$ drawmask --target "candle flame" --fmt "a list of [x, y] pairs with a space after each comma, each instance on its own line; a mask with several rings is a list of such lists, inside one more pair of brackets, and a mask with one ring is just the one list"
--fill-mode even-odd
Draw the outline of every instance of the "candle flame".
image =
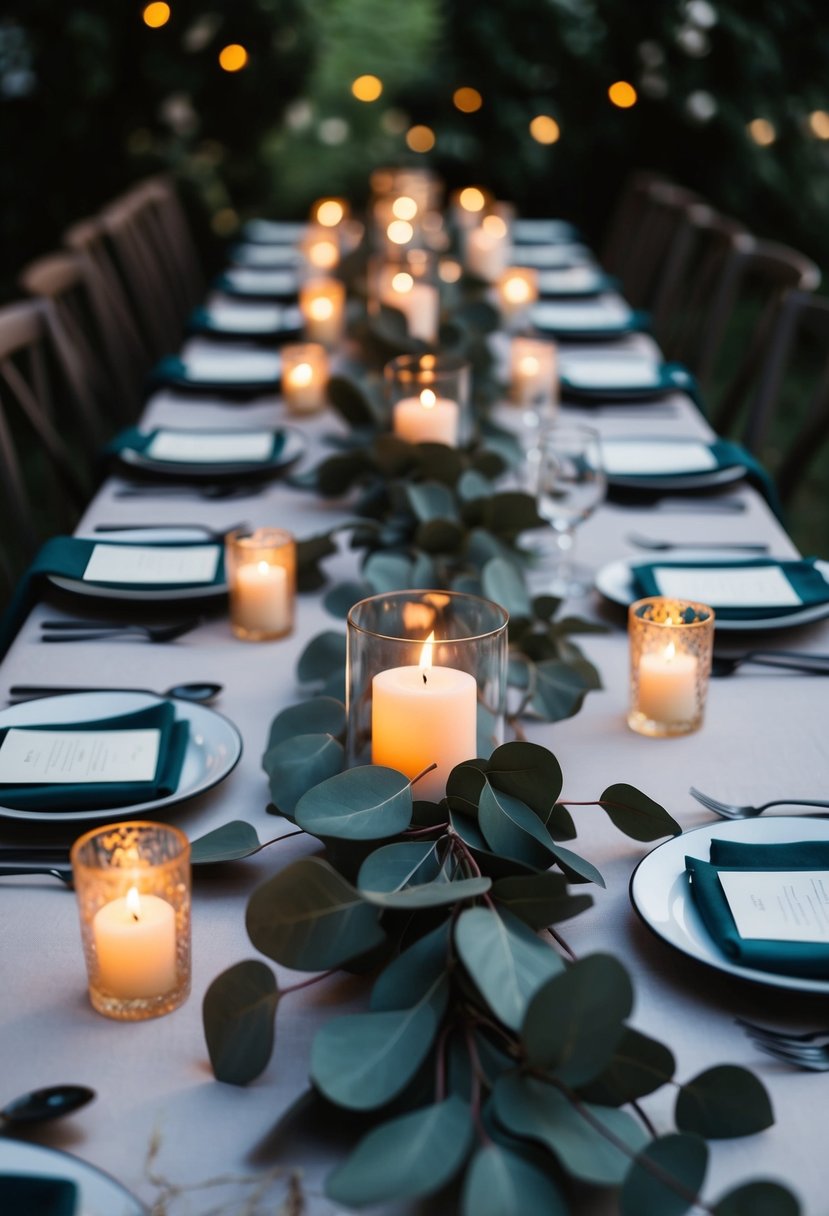
[[676, 656], [676, 650], [674, 642], [669, 642], [665, 648], [663, 655], [666, 662], [670, 662], [674, 660]]
[[413, 219], [417, 213], [418, 207], [417, 202], [409, 196], [400, 196], [392, 203], [392, 212], [397, 219], [407, 221]]
[[392, 279], [392, 287], [394, 291], [400, 294], [404, 294], [409, 292], [413, 289], [414, 281], [413, 276], [406, 272], [397, 272]]
[[426, 671], [432, 667], [432, 652], [434, 641], [434, 631], [432, 631], [425, 640], [422, 649], [419, 665], [423, 678], [424, 683], [426, 683]]
[[334, 242], [327, 240], [320, 240], [310, 245], [308, 249], [308, 259], [313, 266], [322, 269], [333, 269], [339, 261], [339, 248]]
[[296, 365], [292, 370], [290, 374], [291, 383], [296, 387], [304, 387], [309, 386], [313, 378], [313, 370], [310, 364], [305, 361]]
[[132, 886], [128, 891], [125, 900], [128, 911], [136, 921], [140, 920], [141, 905], [138, 891], [136, 887]]
[[458, 200], [462, 208], [471, 212], [479, 212], [484, 208], [486, 200], [482, 191], [476, 187], [467, 187], [461, 191]]
[[343, 220], [345, 212], [343, 204], [337, 199], [321, 200], [317, 207], [316, 214], [316, 218], [317, 222], [326, 227], [335, 227]]
[[269, 563], [265, 560], [260, 560], [257, 564], [257, 568], [259, 572], [263, 576], [268, 574], [269, 568]]
[[534, 376], [538, 374], [540, 370], [540, 365], [539, 360], [534, 356], [528, 355], [522, 357], [519, 361], [518, 367], [521, 374], [525, 376]]
[[503, 288], [503, 293], [508, 302], [513, 303], [523, 303], [529, 300], [530, 296], [530, 286], [526, 279], [521, 276], [516, 275], [508, 278], [504, 281]]
[[487, 233], [490, 237], [498, 239], [506, 236], [507, 230], [507, 225], [503, 218], [497, 215], [486, 215], [482, 221], [481, 226]]
[[333, 315], [334, 309], [334, 305], [331, 299], [324, 297], [317, 297], [310, 301], [308, 307], [309, 313], [312, 319], [320, 321], [328, 319]]
[[387, 234], [388, 238], [393, 244], [404, 245], [413, 240], [414, 230], [411, 224], [403, 220], [394, 220], [387, 226]]
[[437, 399], [436, 395], [432, 389], [423, 389], [420, 394], [420, 402], [425, 409], [432, 409], [435, 407]]

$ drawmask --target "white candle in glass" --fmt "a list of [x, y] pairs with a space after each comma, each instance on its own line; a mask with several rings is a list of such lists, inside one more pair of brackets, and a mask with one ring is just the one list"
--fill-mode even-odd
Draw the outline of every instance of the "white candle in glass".
[[662, 650], [643, 654], [639, 663], [638, 710], [646, 717], [654, 721], [665, 723], [677, 723], [693, 719], [697, 712], [697, 692], [698, 660], [694, 655], [678, 651], [672, 641]]
[[176, 925], [175, 910], [169, 902], [152, 894], [139, 895], [137, 888], [132, 886], [126, 896], [103, 905], [94, 915], [92, 927], [98, 966], [97, 987], [108, 996], [133, 999], [161, 996], [175, 988], [177, 981], [176, 958]]
[[412, 778], [434, 763], [438, 766], [418, 781], [413, 790], [415, 798], [437, 801], [444, 796], [447, 778], [453, 767], [477, 755], [477, 682], [471, 674], [452, 668], [430, 665], [434, 634], [423, 645], [419, 664], [389, 669], [374, 676], [372, 683], [372, 763], [393, 768]]
[[281, 566], [261, 560], [239, 566], [235, 571], [230, 591], [231, 599], [231, 614], [234, 625], [250, 632], [274, 635], [288, 632], [291, 625], [291, 607], [287, 571]]
[[505, 321], [509, 322], [523, 317], [529, 308], [538, 298], [538, 279], [537, 270], [530, 268], [515, 267], [507, 269], [500, 277], [497, 286], [499, 308]]
[[487, 215], [480, 226], [469, 231], [466, 238], [466, 268], [472, 274], [488, 282], [495, 282], [506, 269], [510, 251], [507, 223], [498, 215]]
[[327, 346], [332, 346], [338, 343], [342, 334], [344, 318], [345, 296], [344, 284], [339, 280], [328, 278], [310, 279], [300, 290], [300, 308], [302, 313], [305, 335], [309, 341], [322, 343]]
[[393, 430], [397, 436], [411, 443], [435, 442], [457, 447], [459, 437], [460, 413], [458, 403], [448, 398], [438, 398], [432, 389], [424, 388], [417, 397], [407, 397], [400, 400], [393, 407]]
[[407, 271], [388, 267], [382, 275], [381, 298], [382, 302], [401, 311], [406, 317], [409, 335], [431, 343], [437, 338], [440, 306], [439, 292], [433, 285], [419, 281]]
[[281, 350], [283, 367], [282, 378], [282, 393], [289, 411], [298, 414], [311, 413], [323, 408], [326, 403], [326, 389], [329, 377], [328, 356], [324, 346], [314, 343], [284, 345]]
[[518, 336], [512, 339], [510, 350], [510, 396], [515, 404], [521, 406], [536, 404], [553, 408], [558, 398], [557, 349], [554, 342]]

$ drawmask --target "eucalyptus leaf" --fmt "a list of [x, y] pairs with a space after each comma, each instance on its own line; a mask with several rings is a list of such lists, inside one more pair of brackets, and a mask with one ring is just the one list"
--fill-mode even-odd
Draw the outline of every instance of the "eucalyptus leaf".
[[445, 920], [433, 930], [419, 939], [387, 964], [373, 985], [370, 1006], [374, 1012], [403, 1009], [413, 1006], [425, 996], [447, 970], [450, 959], [450, 944], [449, 921]]
[[466, 1173], [461, 1201], [461, 1216], [540, 1216], [567, 1216], [570, 1210], [556, 1185], [549, 1176], [509, 1150], [497, 1144], [490, 1144], [477, 1150]]
[[457, 514], [455, 497], [447, 486], [438, 481], [426, 481], [417, 483], [411, 483], [406, 486], [407, 501], [419, 522], [427, 522], [433, 520], [453, 520]]
[[493, 491], [492, 481], [476, 470], [471, 468], [465, 470], [458, 480], [456, 488], [459, 499], [468, 502], [489, 497]]
[[425, 442], [416, 445], [413, 450], [421, 475], [450, 487], [454, 486], [458, 483], [463, 471], [463, 459], [459, 451], [444, 444]]
[[624, 1022], [633, 1007], [633, 990], [627, 971], [615, 958], [606, 954], [593, 954], [570, 965], [564, 973], [549, 980], [535, 993], [528, 1006], [522, 1026], [521, 1035], [528, 1061], [534, 1067], [549, 1071], [567, 1086], [578, 1087], [596, 1078], [609, 1063], [625, 1029]]
[[479, 825], [491, 849], [496, 853], [516, 859], [534, 867], [546, 868], [552, 863], [554, 843], [540, 820], [526, 804], [512, 796], [494, 788], [488, 779], [480, 795], [478, 814]]
[[502, 1076], [496, 1083], [493, 1092], [496, 1117], [508, 1130], [521, 1137], [539, 1141], [549, 1149], [567, 1172], [581, 1181], [608, 1186], [620, 1185], [629, 1169], [631, 1157], [642, 1149], [648, 1138], [638, 1123], [624, 1111], [584, 1103], [578, 1110], [561, 1091], [542, 1081], [514, 1073]]
[[354, 380], [343, 375], [333, 375], [328, 379], [327, 392], [328, 400], [352, 428], [369, 427], [378, 427], [383, 425], [383, 413], [372, 394], [365, 386]]
[[482, 583], [485, 596], [499, 604], [509, 613], [510, 617], [530, 617], [531, 609], [529, 595], [524, 581], [512, 563], [500, 557], [496, 557], [487, 562], [482, 571]]
[[287, 708], [279, 713], [271, 724], [266, 752], [286, 739], [301, 735], [315, 733], [324, 733], [340, 739], [344, 734], [346, 725], [345, 705], [340, 701], [325, 697], [314, 697]]
[[256, 830], [249, 822], [234, 819], [191, 842], [190, 860], [193, 865], [212, 864], [240, 859], [248, 856], [262, 847]]
[[374, 850], [364, 862], [359, 874], [357, 884], [363, 894], [367, 891], [388, 892], [400, 890], [415, 883], [428, 883], [434, 880], [442, 867], [436, 841], [408, 841], [384, 846]]
[[801, 1207], [797, 1199], [788, 1189], [773, 1181], [757, 1181], [741, 1185], [729, 1191], [714, 1204], [712, 1211], [715, 1216], [801, 1216]]
[[672, 1133], [651, 1141], [637, 1157], [621, 1189], [619, 1202], [620, 1216], [641, 1216], [645, 1212], [651, 1216], [682, 1216], [694, 1206], [706, 1174], [708, 1159], [708, 1151], [704, 1140], [696, 1136]]
[[608, 787], [601, 795], [600, 805], [617, 828], [628, 836], [639, 841], [648, 842], [664, 836], [676, 836], [682, 833], [681, 827], [662, 806], [634, 787], [625, 783], [618, 783]]
[[441, 519], [433, 519], [418, 526], [415, 532], [414, 540], [417, 545], [426, 552], [432, 554], [453, 554], [460, 551], [465, 541], [465, 533], [462, 525], [453, 520]]
[[280, 812], [293, 819], [298, 803], [310, 788], [340, 772], [343, 768], [345, 752], [342, 744], [330, 735], [321, 733], [299, 735], [286, 738], [268, 750], [263, 758], [263, 766], [269, 778], [270, 793], [273, 802]]
[[376, 467], [388, 478], [394, 478], [406, 476], [415, 466], [417, 462], [417, 454], [415, 448], [407, 441], [392, 433], [383, 433], [376, 437], [372, 446], [371, 454]]
[[331, 615], [345, 619], [353, 605], [363, 599], [373, 594], [373, 589], [366, 581], [354, 580], [337, 584], [328, 591], [323, 599], [323, 606]]
[[366, 581], [371, 587], [374, 594], [382, 594], [408, 587], [410, 582], [411, 563], [407, 557], [393, 553], [378, 552], [370, 555], [363, 566], [363, 574]]
[[412, 789], [410, 781], [401, 773], [383, 766], [367, 765], [349, 769], [319, 783], [305, 793], [296, 806], [296, 820], [300, 827], [314, 835], [355, 840], [375, 840], [396, 836], [410, 825], [412, 811]]
[[365, 903], [355, 889], [325, 861], [317, 858], [305, 858], [293, 863], [256, 889], [248, 903], [246, 925], [251, 942], [260, 951], [282, 965], [301, 970], [324, 970], [342, 965], [382, 944], [386, 938], [379, 924], [379, 911]]
[[563, 964], [558, 955], [519, 920], [506, 912], [481, 907], [464, 910], [458, 918], [455, 927], [455, 943], [460, 957], [468, 973], [496, 1016], [511, 1029], [518, 1030], [523, 1021], [528, 1003], [536, 991], [550, 978], [563, 970]]
[[720, 1065], [704, 1071], [680, 1087], [675, 1107], [675, 1123], [679, 1130], [697, 1134], [707, 1139], [730, 1138], [753, 1134], [764, 1130], [773, 1124], [774, 1118], [768, 1094], [759, 1079], [750, 1071], [734, 1065]]
[[488, 761], [487, 772], [489, 779], [494, 786], [527, 804], [547, 827], [553, 816], [563, 783], [561, 768], [555, 756], [545, 748], [531, 742], [516, 741], [503, 744], [493, 752]]
[[453, 811], [457, 811], [470, 817], [477, 818], [477, 808], [481, 792], [486, 784], [486, 769], [488, 762], [480, 759], [470, 759], [454, 767], [447, 778], [446, 789], [446, 796]]
[[564, 660], [548, 659], [537, 663], [535, 668], [536, 680], [531, 704], [534, 711], [545, 720], [554, 722], [563, 720], [574, 715], [581, 708], [586, 694], [591, 689], [591, 683], [584, 673], [574, 668]]
[[385, 1105], [400, 1093], [414, 1076], [430, 1049], [438, 1026], [439, 1013], [425, 997], [410, 1009], [363, 1013], [336, 1017], [327, 1022], [315, 1035], [311, 1052], [310, 1074], [313, 1082], [330, 1101], [352, 1110], [370, 1110]]
[[233, 966], [212, 981], [205, 994], [202, 1008], [204, 1031], [211, 1065], [217, 1080], [237, 1085], [245, 1085], [260, 1075], [267, 1065], [272, 1054], [274, 1037], [274, 1019], [279, 997], [275, 977], [265, 964], [257, 960], [247, 960]]
[[628, 1026], [615, 1050], [612, 1058], [602, 1073], [588, 1085], [581, 1087], [581, 1092], [587, 1100], [603, 1105], [619, 1106], [652, 1093], [672, 1080], [676, 1066], [673, 1054], [666, 1046]]
[[487, 501], [483, 517], [484, 527], [497, 536], [513, 539], [520, 533], [534, 528], [550, 526], [538, 513], [534, 497], [524, 492], [516, 491], [506, 491], [491, 496]]
[[442, 1101], [382, 1124], [367, 1135], [343, 1165], [333, 1172], [326, 1182], [326, 1194], [336, 1202], [356, 1207], [428, 1195], [442, 1188], [459, 1171], [469, 1152], [473, 1136], [472, 1119], [468, 1104], [454, 1095]]
[[316, 471], [316, 488], [324, 497], [337, 498], [345, 494], [353, 485], [366, 476], [371, 467], [364, 452], [360, 450], [334, 454], [321, 462]]
[[498, 904], [504, 907], [536, 931], [577, 915], [592, 905], [592, 897], [585, 895], [570, 895], [563, 875], [549, 871], [543, 871], [529, 876], [515, 875], [499, 879], [493, 884], [492, 895]]
[[333, 631], [326, 631], [310, 639], [300, 656], [297, 668], [298, 679], [303, 683], [317, 683], [326, 680], [332, 672], [344, 667], [346, 655], [346, 637], [344, 633]]

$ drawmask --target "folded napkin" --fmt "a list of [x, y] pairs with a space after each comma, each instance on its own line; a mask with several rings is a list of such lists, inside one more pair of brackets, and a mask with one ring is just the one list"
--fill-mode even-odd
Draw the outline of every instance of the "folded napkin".
[[618, 290], [619, 285], [617, 280], [605, 274], [601, 269], [587, 264], [573, 266], [543, 269], [538, 273], [538, 290], [542, 298], [562, 297], [566, 299], [595, 296], [605, 292]]
[[257, 218], [249, 221], [244, 225], [243, 235], [246, 240], [270, 244], [291, 244], [300, 241], [309, 229], [306, 222], [278, 221]]
[[249, 394], [257, 391], [278, 389], [281, 376], [281, 364], [277, 353], [257, 351], [241, 356], [236, 351], [225, 355], [194, 356], [186, 358], [167, 356], [158, 363], [150, 374], [150, 382], [157, 387], [166, 384], [199, 392], [210, 391]]
[[[95, 552], [101, 545], [134, 548], [111, 541], [99, 541], [74, 537], [59, 536], [50, 538], [40, 549], [28, 569], [19, 581], [10, 603], [0, 622], [0, 657], [5, 653], [28, 612], [39, 597], [43, 583], [51, 575], [81, 580]], [[223, 548], [212, 541], [190, 541], [185, 544], [181, 542], [159, 542], [150, 546], [142, 545], [142, 549], [195, 549], [205, 546], [217, 551], [217, 561], [213, 578], [203, 584], [205, 590], [225, 585]], [[90, 581], [90, 586], [113, 586], [128, 597], [131, 592], [148, 590], [148, 583], [114, 583]], [[177, 591], [203, 585], [190, 582], [170, 582], [152, 585], [154, 590]]]
[[298, 293], [299, 283], [295, 270], [266, 270], [246, 268], [237, 268], [226, 272], [217, 278], [214, 285], [216, 289], [232, 296], [259, 298], [295, 299]]
[[677, 391], [685, 392], [700, 406], [698, 388], [695, 378], [681, 363], [659, 363], [638, 355], [630, 356], [619, 352], [619, 356], [600, 359], [583, 355], [564, 355], [561, 359], [561, 389], [565, 396], [605, 403], [614, 400], [627, 401], [660, 396]]
[[[206, 430], [176, 431], [166, 428], [158, 428], [145, 433], [137, 428], [127, 428], [114, 437], [107, 446], [107, 454], [120, 455], [125, 452], [135, 452], [163, 466], [168, 464], [193, 466], [194, 472], [203, 466], [232, 468], [239, 465], [264, 466], [277, 460], [285, 444], [285, 433], [280, 431], [268, 433], [269, 448], [265, 451], [265, 444], [255, 443], [257, 450], [263, 453], [260, 458], [247, 454], [246, 434], [237, 430], [223, 432]], [[195, 445], [204, 444], [204, 456], [175, 455], [179, 442], [185, 443], [190, 437]], [[156, 455], [152, 450], [153, 445], [167, 439], [176, 444], [166, 456]], [[250, 432], [251, 441], [265, 438], [264, 432]]]
[[739, 934], [719, 879], [720, 871], [796, 871], [829, 870], [829, 842], [823, 841], [774, 844], [758, 844], [712, 839], [710, 846], [710, 862], [686, 856], [686, 870], [690, 877], [692, 897], [709, 934], [728, 957], [748, 967], [790, 975], [813, 978], [829, 978], [829, 944], [744, 938]]
[[8, 1216], [74, 1216], [78, 1209], [78, 1193], [76, 1184], [70, 1180], [53, 1177], [43, 1177], [26, 1174], [5, 1174], [0, 1174], [0, 1211]]
[[712, 586], [723, 585], [721, 575], [730, 580], [733, 572], [750, 571], [769, 572], [775, 583], [792, 602], [782, 603], [771, 600], [750, 602], [750, 593], [743, 593], [740, 603], [718, 603], [714, 593], [706, 590], [704, 583], [698, 593], [690, 578], [686, 598], [701, 599], [712, 608], [721, 620], [750, 620], [792, 615], [807, 607], [829, 602], [829, 583], [821, 571], [818, 558], [786, 561], [779, 561], [769, 558], [758, 558], [739, 562], [723, 560], [690, 561], [668, 560], [637, 564], [630, 569], [637, 598], [646, 596], [674, 594], [660, 579], [659, 571], [709, 572], [716, 581]]
[[514, 220], [511, 225], [511, 237], [514, 244], [527, 244], [542, 243], [547, 244], [568, 243], [580, 240], [581, 236], [577, 228], [571, 222], [556, 218], [526, 218]]
[[553, 333], [562, 339], [586, 340], [620, 335], [648, 329], [650, 317], [646, 312], [631, 309], [625, 302], [613, 297], [606, 299], [601, 297], [594, 300], [577, 300], [567, 301], [541, 300], [531, 308], [531, 321], [540, 330]]
[[235, 301], [227, 304], [196, 308], [190, 315], [188, 326], [190, 333], [205, 333], [215, 337], [241, 338], [285, 339], [298, 335], [302, 329], [302, 318], [298, 307], [275, 304]]
[[298, 266], [302, 261], [302, 253], [292, 245], [283, 243], [279, 244], [256, 242], [234, 245], [230, 251], [230, 258], [233, 264], [237, 266], [266, 269], [291, 268]]
[[[160, 733], [158, 760], [153, 778], [147, 781], [116, 781], [81, 783], [59, 783], [16, 785], [0, 782], [0, 805], [18, 810], [39, 811], [64, 811], [116, 807], [154, 801], [174, 793], [178, 786], [189, 737], [189, 723], [175, 720], [175, 707], [168, 701], [144, 709], [113, 717], [81, 722], [40, 723], [36, 725], [18, 725], [20, 729], [35, 731], [69, 730], [82, 732], [101, 731], [109, 732], [158, 729]], [[0, 728], [0, 747], [8, 733], [13, 727]]]

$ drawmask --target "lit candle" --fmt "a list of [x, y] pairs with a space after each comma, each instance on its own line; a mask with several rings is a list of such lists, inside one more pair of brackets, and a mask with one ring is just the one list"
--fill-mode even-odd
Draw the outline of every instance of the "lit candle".
[[513, 267], [505, 271], [498, 280], [497, 290], [499, 306], [503, 318], [507, 321], [522, 317], [538, 297], [538, 272], [531, 268]]
[[432, 389], [424, 388], [417, 397], [406, 397], [395, 403], [393, 413], [393, 429], [395, 434], [411, 443], [435, 442], [457, 447], [459, 437], [460, 413], [458, 403], [450, 399], [437, 397]]
[[697, 713], [697, 689], [698, 661], [695, 655], [677, 651], [673, 642], [669, 642], [662, 651], [655, 651], [643, 654], [639, 662], [638, 709], [646, 718], [663, 723], [678, 723], [693, 720]]
[[177, 979], [176, 957], [176, 923], [175, 910], [169, 902], [152, 894], [139, 895], [137, 888], [132, 886], [126, 896], [103, 905], [95, 914], [92, 927], [98, 966], [98, 985], [101, 991], [109, 996], [127, 999], [147, 998], [164, 995], [176, 987]]
[[466, 240], [466, 266], [470, 273], [488, 282], [494, 282], [505, 270], [510, 250], [507, 223], [498, 215], [487, 215], [480, 226], [469, 231]]
[[343, 198], [324, 198], [316, 201], [311, 207], [311, 218], [313, 222], [327, 228], [336, 228], [347, 218], [349, 211], [348, 203]]
[[510, 399], [518, 406], [538, 405], [547, 406], [551, 411], [558, 398], [557, 349], [554, 342], [518, 336], [512, 339], [510, 350]]
[[440, 302], [438, 289], [431, 284], [418, 281], [410, 272], [389, 267], [384, 274], [380, 293], [382, 302], [400, 310], [406, 318], [409, 335], [431, 343], [437, 338]]
[[444, 796], [447, 777], [454, 766], [477, 755], [477, 686], [475, 678], [467, 672], [430, 664], [434, 633], [424, 643], [419, 664], [389, 669], [374, 676], [372, 683], [372, 763], [393, 768], [412, 778], [434, 763], [438, 766], [418, 781], [414, 788], [415, 798], [437, 801]]
[[341, 281], [330, 278], [310, 279], [300, 290], [300, 304], [306, 337], [311, 341], [321, 343], [328, 346], [336, 345], [341, 336], [344, 319], [345, 291], [344, 285]]
[[329, 271], [335, 269], [340, 260], [340, 250], [336, 236], [330, 227], [317, 226], [312, 228], [305, 238], [302, 245], [303, 252], [307, 262], [316, 269]]
[[230, 588], [231, 616], [234, 626], [247, 633], [274, 637], [287, 633], [291, 627], [291, 609], [287, 571], [281, 566], [261, 560], [236, 567]]
[[288, 344], [281, 348], [282, 364], [282, 392], [288, 409], [294, 414], [308, 414], [323, 408], [326, 403], [326, 388], [329, 376], [328, 357], [324, 347], [317, 343]]
[[453, 194], [450, 205], [453, 219], [457, 227], [461, 229], [469, 229], [475, 227], [489, 200], [488, 195], [478, 187], [471, 186], [461, 189]]

